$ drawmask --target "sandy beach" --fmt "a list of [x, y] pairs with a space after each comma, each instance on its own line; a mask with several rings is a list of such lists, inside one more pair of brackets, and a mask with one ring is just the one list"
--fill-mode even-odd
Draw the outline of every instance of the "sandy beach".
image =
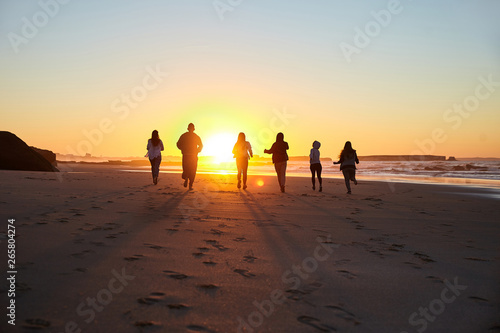
[[[250, 176], [248, 190], [236, 189], [234, 176], [216, 175], [198, 175], [193, 191], [186, 191], [178, 174], [161, 172], [159, 185], [152, 185], [149, 173], [122, 172], [119, 167], [83, 166], [73, 165], [71, 173], [0, 171], [0, 206], [2, 214], [1, 247], [4, 252], [3, 271], [7, 275], [7, 225], [9, 219], [15, 219], [15, 264], [16, 268], [15, 327], [4, 314], [0, 326], [0, 332], [114, 332], [474, 332], [500, 332], [500, 262], [498, 192], [483, 188], [361, 181], [348, 196], [341, 179], [324, 179], [323, 192], [312, 191], [309, 178], [287, 177], [287, 193], [280, 193], [275, 176]], [[2, 308], [7, 312], [9, 285], [5, 280], [1, 288]]]

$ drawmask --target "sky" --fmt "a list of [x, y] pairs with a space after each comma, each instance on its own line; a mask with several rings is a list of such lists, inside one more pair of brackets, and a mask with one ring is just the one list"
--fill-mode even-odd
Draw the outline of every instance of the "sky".
[[308, 155], [313, 141], [320, 140], [322, 156], [335, 158], [348, 139], [360, 155], [393, 154], [429, 154], [462, 157], [500, 157], [500, 2], [495, 0], [388, 1], [292, 0], [106, 0], [46, 0], [34, 1], [0, 0], [0, 130], [13, 132], [30, 145], [64, 154], [103, 156], [145, 156], [147, 140], [154, 129], [158, 130], [165, 147], [164, 155], [181, 155], [175, 143], [191, 121], [205, 144], [204, 154], [228, 153], [240, 132], [244, 132], [258, 155], [271, 146], [277, 132], [283, 132], [290, 147], [289, 155]]

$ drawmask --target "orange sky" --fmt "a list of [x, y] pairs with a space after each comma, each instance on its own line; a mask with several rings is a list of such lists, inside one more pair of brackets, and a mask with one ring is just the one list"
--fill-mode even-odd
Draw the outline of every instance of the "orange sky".
[[[207, 1], [105, 3], [90, 1], [84, 3], [73, 2], [60, 6], [55, 14], [31, 36], [25, 22], [44, 10], [36, 3], [11, 2], [0, 5], [1, 32], [5, 36], [0, 43], [2, 66], [0, 84], [3, 94], [0, 104], [2, 129], [13, 132], [29, 144], [57, 152], [111, 156], [143, 156], [151, 130], [157, 129], [165, 144], [165, 155], [179, 155], [175, 143], [190, 122], [195, 123], [198, 133], [207, 145], [205, 154], [228, 148], [214, 137], [235, 141], [240, 130], [245, 132], [257, 155], [270, 146], [277, 132], [282, 131], [290, 145], [290, 155], [307, 155], [314, 139], [322, 143], [322, 156], [334, 158], [348, 139], [361, 155], [384, 154], [431, 154], [462, 157], [500, 157], [500, 76], [495, 31], [499, 31], [500, 24], [495, 16], [500, 6], [492, 2], [477, 4], [460, 3], [451, 9], [445, 5], [406, 2], [384, 22], [379, 18], [390, 12], [385, 1], [377, 1], [356, 5], [343, 2], [317, 3], [300, 2], [276, 4], [244, 2], [231, 11], [220, 13]], [[356, 49], [354, 53], [346, 54], [346, 44]]]

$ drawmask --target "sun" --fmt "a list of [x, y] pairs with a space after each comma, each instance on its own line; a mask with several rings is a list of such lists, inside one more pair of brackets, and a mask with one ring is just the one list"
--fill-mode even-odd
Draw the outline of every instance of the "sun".
[[203, 154], [207, 156], [211, 156], [214, 158], [213, 163], [225, 163], [234, 161], [232, 150], [237, 139], [237, 135], [232, 134], [228, 133], [219, 133], [209, 137], [204, 143]]

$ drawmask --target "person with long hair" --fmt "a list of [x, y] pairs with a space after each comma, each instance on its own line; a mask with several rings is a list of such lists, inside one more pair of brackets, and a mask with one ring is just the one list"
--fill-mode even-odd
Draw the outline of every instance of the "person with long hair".
[[193, 123], [189, 123], [188, 126], [188, 131], [181, 135], [177, 143], [177, 147], [181, 150], [182, 154], [182, 169], [183, 167], [182, 179], [184, 179], [184, 187], [187, 187], [189, 181], [189, 190], [193, 190], [193, 185], [197, 170], [198, 157], [198, 153], [202, 151], [203, 145], [201, 140], [199, 136], [194, 133], [195, 127]]
[[336, 164], [340, 164], [340, 169], [344, 176], [346, 187], [348, 191], [347, 194], [351, 194], [351, 190], [350, 181], [353, 181], [354, 184], [357, 185], [357, 181], [355, 177], [356, 169], [355, 164], [359, 164], [359, 162], [356, 151], [352, 147], [350, 140], [345, 143], [344, 149], [340, 152], [339, 157], [339, 161], [333, 163]]
[[162, 141], [159, 137], [158, 130], [153, 130], [151, 137], [148, 141], [147, 146], [148, 153], [146, 155], [149, 159], [151, 166], [153, 181], [155, 185], [158, 183], [159, 172], [159, 168], [161, 163], [162, 158], [161, 153], [164, 149]]
[[272, 154], [272, 160], [274, 164], [277, 175], [280, 188], [283, 193], [285, 192], [286, 172], [288, 156], [286, 151], [289, 149], [288, 143], [284, 141], [284, 134], [280, 132], [277, 134], [276, 139], [271, 148], [264, 150], [264, 153]]
[[310, 156], [310, 169], [312, 176], [312, 189], [314, 190], [316, 189], [315, 184], [315, 174], [317, 174], [319, 185], [319, 192], [322, 192], [322, 177], [321, 179], [322, 166], [320, 160], [320, 154], [319, 149], [321, 145], [319, 141], [314, 141], [312, 145], [313, 148], [310, 151], [309, 158]]
[[248, 161], [250, 157], [254, 157], [250, 143], [246, 141], [246, 137], [244, 133], [240, 132], [238, 136], [237, 142], [236, 142], [232, 151], [233, 154], [236, 159], [237, 171], [238, 169], [237, 178], [238, 182], [237, 184], [237, 188], [241, 188], [241, 175], [243, 175], [243, 189], [247, 189], [247, 177]]

